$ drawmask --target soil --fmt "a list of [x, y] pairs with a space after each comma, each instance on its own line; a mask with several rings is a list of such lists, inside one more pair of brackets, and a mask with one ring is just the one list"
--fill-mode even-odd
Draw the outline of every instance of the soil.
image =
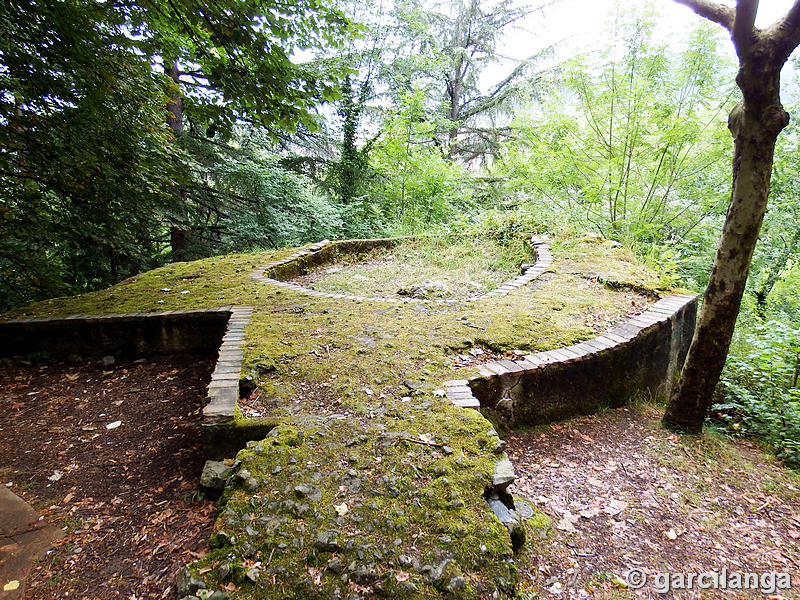
[[129, 360], [105, 367], [98, 363], [0, 364], [0, 481], [35, 507], [48, 522], [64, 529], [64, 536], [29, 575], [25, 598], [32, 600], [57, 597], [97, 599], [123, 598], [127, 600], [174, 597], [175, 575], [182, 565], [204, 554], [216, 513], [215, 505], [196, 492], [203, 463], [199, 411], [214, 360], [208, 355], [153, 356], [145, 362]]
[[[523, 496], [552, 519], [554, 528], [548, 540], [529, 547], [522, 566], [524, 598], [659, 598], [666, 585], [663, 573], [685, 574], [685, 586], [690, 573], [718, 572], [767, 574], [773, 572], [790, 574], [794, 590], [775, 590], [761, 596], [757, 590], [705, 589], [678, 590], [680, 582], [671, 589], [671, 598], [796, 598], [800, 584], [800, 476], [762, 453], [752, 444], [707, 432], [704, 436], [679, 437], [659, 427], [659, 409], [649, 406], [632, 406], [534, 431], [511, 434], [507, 449], [519, 476], [511, 490], [515, 495]], [[632, 569], [642, 569], [648, 577], [645, 587], [634, 590], [627, 586], [626, 575]]]

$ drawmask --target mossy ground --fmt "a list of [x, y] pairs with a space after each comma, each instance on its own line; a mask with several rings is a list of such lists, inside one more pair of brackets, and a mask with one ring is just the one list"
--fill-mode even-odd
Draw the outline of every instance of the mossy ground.
[[452, 236], [407, 238], [391, 248], [380, 248], [359, 256], [344, 257], [337, 264], [324, 267], [300, 279], [301, 283], [316, 290], [372, 297], [408, 295], [412, 288], [431, 281], [436, 287], [430, 290], [432, 297], [453, 299], [479, 295], [497, 287], [519, 274], [520, 263], [532, 263], [534, 258], [531, 248], [522, 237], [504, 241], [487, 237], [475, 238]]
[[[375, 593], [393, 597], [511, 597], [516, 577], [509, 538], [482, 498], [496, 460], [489, 423], [476, 412], [454, 408], [442, 397], [441, 382], [475, 375], [477, 366], [459, 367], [455, 355], [475, 346], [497, 351], [536, 351], [568, 345], [595, 336], [598, 314], [605, 324], [625, 318], [642, 297], [591, 280], [597, 272], [644, 289], [654, 289], [658, 278], [638, 265], [627, 250], [598, 240], [555, 240], [553, 267], [538, 280], [504, 297], [449, 304], [358, 301], [314, 297], [256, 282], [250, 276], [253, 269], [293, 251], [233, 255], [165, 266], [96, 293], [47, 301], [10, 313], [3, 317], [163, 311], [237, 304], [256, 308], [246, 334], [244, 374], [256, 380], [259, 412], [281, 423], [265, 441], [240, 453], [241, 467], [249, 471], [226, 496], [217, 529], [229, 535], [215, 538], [219, 548], [196, 567], [212, 586], [223, 586], [235, 598], [369, 597]], [[233, 570], [221, 582], [219, 568], [227, 562]], [[316, 490], [306, 500], [296, 486], [308, 486]], [[317, 537], [335, 531], [335, 541]], [[241, 575], [251, 569], [255, 584]]]

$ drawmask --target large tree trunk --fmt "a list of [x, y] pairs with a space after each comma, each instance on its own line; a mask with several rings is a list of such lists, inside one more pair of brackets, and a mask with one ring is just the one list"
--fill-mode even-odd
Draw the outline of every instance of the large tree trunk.
[[779, 104], [757, 114], [749, 114], [739, 103], [730, 114], [729, 125], [735, 141], [732, 196], [698, 322], [681, 377], [663, 419], [663, 424], [671, 428], [691, 432], [699, 432], [711, 403], [714, 390], [724, 366], [744, 292], [750, 264], [767, 204], [775, 142], [778, 134], [788, 122], [788, 116]]
[[667, 428], [694, 433], [700, 432], [726, 359], [744, 291], [751, 260], [767, 204], [775, 143], [778, 135], [788, 123], [788, 115], [780, 103], [780, 71], [791, 53], [800, 43], [800, 0], [795, 0], [785, 17], [764, 30], [754, 27], [759, 0], [737, 0], [735, 8], [710, 0], [676, 0], [702, 16], [721, 25], [729, 31], [739, 59], [739, 71], [735, 80], [742, 93], [743, 101], [730, 113], [729, 126], [734, 139], [733, 184], [729, 207], [697, 325], [678, 384], [674, 390], [662, 422]]
[[[189, 253], [190, 244], [185, 221], [173, 218], [170, 227], [170, 237], [171, 259], [174, 262], [186, 261], [190, 258]], [[167, 106], [166, 122], [176, 136], [182, 132], [184, 127], [184, 120], [183, 101], [179, 91], [169, 99]], [[184, 185], [178, 185], [175, 191], [178, 209], [176, 213], [185, 211], [188, 192]], [[165, 74], [178, 84], [180, 72], [177, 63], [172, 60], [166, 60], [164, 68]]]

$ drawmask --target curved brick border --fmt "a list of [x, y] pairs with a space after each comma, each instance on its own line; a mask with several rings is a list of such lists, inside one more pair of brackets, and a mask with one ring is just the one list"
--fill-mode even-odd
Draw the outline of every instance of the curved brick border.
[[[494, 408], [504, 400], [508, 400], [507, 420], [511, 423], [530, 423], [547, 421], [547, 415], [567, 416], [557, 406], [547, 405], [556, 395], [542, 386], [571, 390], [577, 395], [586, 394], [584, 401], [570, 407], [574, 413], [593, 409], [602, 393], [631, 393], [646, 388], [655, 394], [666, 394], [687, 350], [694, 329], [697, 295], [679, 294], [661, 299], [646, 311], [588, 341], [557, 349], [534, 353], [517, 360], [499, 360], [484, 364], [479, 369], [479, 376], [466, 380], [451, 380], [444, 383], [447, 396], [457, 406], [468, 408]], [[579, 364], [593, 373], [595, 388], [587, 391], [575, 379], [575, 369], [569, 367]], [[632, 371], [639, 363], [653, 361], [652, 367], [637, 379]], [[514, 414], [514, 408], [538, 403], [534, 410], [528, 410], [524, 419]], [[629, 379], [629, 386], [608, 383], [620, 377]], [[619, 369], [631, 368], [631, 372], [611, 373], [607, 369], [615, 366]], [[603, 364], [593, 365], [592, 360], [604, 358]], [[522, 388], [512, 395], [513, 388]]]
[[281, 280], [279, 277], [290, 278], [307, 271], [309, 267], [322, 265], [332, 261], [338, 251], [358, 251], [379, 247], [389, 247], [406, 238], [387, 238], [371, 240], [356, 240], [332, 242], [327, 239], [298, 251], [283, 259], [257, 267], [250, 276], [258, 282], [268, 284], [285, 289], [289, 289], [309, 296], [360, 301], [380, 301], [394, 303], [447, 303], [470, 302], [492, 297], [503, 296], [529, 283], [544, 273], [553, 261], [549, 245], [539, 238], [532, 237], [529, 241], [536, 255], [536, 263], [525, 268], [521, 275], [482, 295], [459, 300], [451, 299], [429, 299], [378, 297], [369, 297], [345, 294], [323, 292]]

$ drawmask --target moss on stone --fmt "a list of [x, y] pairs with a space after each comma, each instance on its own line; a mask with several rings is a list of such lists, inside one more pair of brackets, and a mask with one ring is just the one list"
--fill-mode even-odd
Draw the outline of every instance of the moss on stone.
[[[356, 589], [391, 598], [462, 598], [513, 597], [517, 578], [509, 536], [482, 497], [490, 482], [500, 443], [487, 420], [477, 412], [458, 408], [443, 398], [442, 383], [448, 379], [465, 379], [477, 373], [477, 367], [458, 368], [456, 355], [476, 346], [498, 352], [543, 350], [575, 343], [596, 335], [589, 325], [596, 312], [611, 320], [625, 318], [632, 302], [630, 292], [612, 289], [581, 275], [599, 273], [644, 287], [654, 285], [655, 276], [636, 264], [627, 251], [590, 240], [562, 240], [554, 242], [554, 264], [540, 279], [503, 297], [451, 304], [368, 302], [313, 297], [255, 282], [251, 276], [253, 269], [295, 251], [232, 255], [165, 266], [96, 293], [47, 301], [9, 313], [4, 318], [92, 313], [148, 312], [239, 304], [255, 307], [246, 335], [244, 372], [260, 389], [265, 420], [254, 422], [237, 413], [231, 426], [272, 428], [264, 439], [239, 452], [232, 486], [224, 493], [209, 555], [191, 567], [213, 590], [225, 586], [232, 598], [347, 598]], [[537, 539], [548, 525], [540, 516], [528, 521], [529, 539]]]

